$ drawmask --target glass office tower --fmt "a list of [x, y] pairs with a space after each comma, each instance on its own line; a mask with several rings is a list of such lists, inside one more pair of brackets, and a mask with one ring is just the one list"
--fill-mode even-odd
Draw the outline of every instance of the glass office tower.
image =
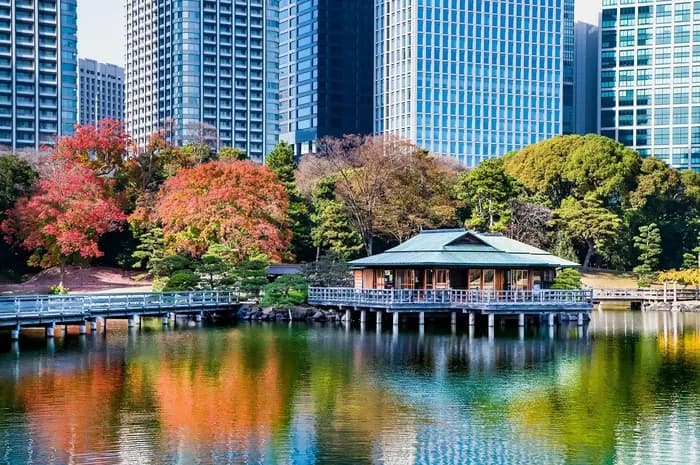
[[315, 151], [316, 140], [326, 136], [341, 137], [347, 134], [371, 134], [373, 129], [372, 107], [373, 77], [372, 73], [373, 39], [373, 0], [280, 0], [280, 137], [294, 146], [296, 156]]
[[604, 0], [602, 16], [600, 79], [600, 133], [635, 149], [643, 156], [654, 156], [677, 168], [700, 170], [700, 1]]
[[76, 0], [0, 0], [0, 145], [14, 151], [25, 149], [38, 149], [42, 146], [53, 144], [57, 137], [72, 134], [77, 120], [77, 25]]
[[[242, 149], [253, 159], [261, 161], [277, 142], [279, 134], [278, 73], [278, 0], [127, 0], [126, 122], [128, 131], [142, 147], [154, 131], [161, 129], [169, 130], [176, 145], [199, 139], [206, 132], [205, 140], [215, 147], [230, 146]], [[214, 127], [217, 137], [210, 136]]]
[[375, 0], [375, 131], [396, 134], [436, 153], [450, 156], [469, 166], [573, 129], [573, 0]]

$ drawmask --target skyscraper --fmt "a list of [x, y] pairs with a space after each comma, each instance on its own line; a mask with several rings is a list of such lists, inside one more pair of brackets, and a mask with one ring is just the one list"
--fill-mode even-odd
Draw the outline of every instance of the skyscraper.
[[280, 120], [281, 138], [294, 146], [297, 155], [315, 151], [315, 141], [325, 136], [341, 137], [346, 134], [371, 134], [373, 129], [372, 106], [373, 79], [372, 72], [373, 40], [373, 10], [374, 0], [288, 0], [280, 3]]
[[79, 59], [79, 107], [78, 118], [80, 124], [91, 124], [95, 125], [100, 121], [106, 118], [124, 121], [124, 69], [116, 65], [102, 63], [89, 59]]
[[575, 37], [574, 96], [574, 133], [583, 135], [591, 133], [597, 133], [599, 108], [598, 104], [599, 48], [599, 38], [600, 30], [598, 26], [578, 21], [575, 26]]
[[375, 131], [391, 133], [410, 140], [432, 152], [450, 156], [471, 167], [484, 159], [502, 155], [512, 150], [573, 130], [573, 24], [574, 0], [375, 0]]
[[77, 25], [76, 0], [31, 1], [23, 0], [0, 0], [0, 144], [13, 150], [38, 149], [43, 145], [52, 144], [58, 136], [72, 134], [77, 118], [77, 40], [76, 33]]
[[139, 145], [144, 145], [153, 131], [167, 128], [173, 135], [173, 142], [180, 144], [196, 139], [203, 133], [216, 128], [216, 136], [207, 141], [213, 145], [238, 147], [254, 159], [261, 160], [277, 141], [279, 132], [278, 76], [278, 0], [127, 0], [126, 119], [127, 129]]
[[599, 126], [601, 134], [616, 139], [627, 146], [634, 148], [643, 156], [653, 156], [676, 168], [700, 170], [700, 2], [661, 0], [604, 0], [602, 16], [600, 79], [600, 117]]

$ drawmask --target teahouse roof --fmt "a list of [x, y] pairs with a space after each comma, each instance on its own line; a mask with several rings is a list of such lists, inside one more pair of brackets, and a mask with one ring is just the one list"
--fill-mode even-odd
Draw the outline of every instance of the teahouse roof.
[[553, 255], [545, 251], [498, 234], [485, 234], [461, 229], [426, 230], [411, 239], [381, 254], [349, 262], [353, 269], [388, 267], [457, 267], [462, 268], [475, 267], [514, 268], [551, 268], [578, 267], [578, 264]]

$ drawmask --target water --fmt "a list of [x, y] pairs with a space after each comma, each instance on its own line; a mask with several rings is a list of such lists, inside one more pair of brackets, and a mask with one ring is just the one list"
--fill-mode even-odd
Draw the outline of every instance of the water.
[[94, 336], [57, 338], [52, 347], [42, 337], [24, 337], [18, 348], [5, 341], [0, 356], [0, 463], [15, 464], [594, 464], [700, 464], [700, 314], [597, 312], [586, 332], [567, 325], [550, 335], [547, 328], [529, 327], [522, 341], [516, 327], [497, 328], [492, 338], [481, 328], [474, 334], [409, 330], [377, 334], [371, 325], [364, 332], [328, 326], [241, 325], [233, 328], [161, 330], [159, 320], [132, 334], [125, 328]]

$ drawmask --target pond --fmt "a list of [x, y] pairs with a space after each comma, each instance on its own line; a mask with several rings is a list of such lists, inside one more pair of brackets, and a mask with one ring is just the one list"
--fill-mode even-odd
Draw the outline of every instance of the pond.
[[473, 332], [428, 327], [425, 332], [403, 328], [397, 333], [327, 325], [242, 324], [230, 327], [161, 329], [159, 321], [147, 322], [141, 331], [118, 329], [88, 337], [72, 335], [48, 343], [40, 335], [24, 336], [18, 347], [4, 340], [0, 357], [0, 464], [621, 464], [700, 464], [700, 314], [596, 312], [586, 329], [563, 325], [550, 335], [548, 327], [529, 327], [522, 336], [516, 327], [498, 327], [490, 337], [485, 327]]

